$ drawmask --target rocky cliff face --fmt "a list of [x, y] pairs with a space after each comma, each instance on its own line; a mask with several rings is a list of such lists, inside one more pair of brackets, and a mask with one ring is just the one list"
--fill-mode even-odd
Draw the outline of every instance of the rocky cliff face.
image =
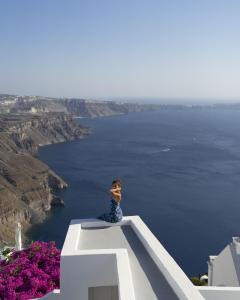
[[[4, 109], [12, 113], [47, 113], [52, 112], [65, 113], [69, 113], [75, 116], [86, 117], [95, 117], [115, 115], [121, 114], [125, 114], [131, 112], [136, 112], [156, 109], [156, 106], [152, 105], [148, 105], [132, 103], [122, 103], [111, 101], [92, 101], [81, 99], [75, 98], [77, 99], [72, 98], [62, 99], [56, 98], [32, 97], [34, 98], [16, 96], [10, 95], [4, 95], [5, 105], [1, 104], [4, 101], [0, 101], [0, 112]], [[1, 100], [1, 94], [0, 99]]]
[[69, 115], [61, 114], [45, 114], [43, 115], [1, 115], [0, 118], [0, 243], [12, 243], [14, 239], [14, 235], [15, 223], [18, 218], [23, 225], [24, 229], [28, 228], [29, 224], [40, 222], [45, 218], [47, 212], [51, 207], [51, 205], [62, 204], [61, 200], [54, 195], [54, 190], [65, 187], [68, 185], [46, 165], [33, 156], [37, 151], [39, 145], [43, 145], [71, 140], [84, 137], [89, 131], [85, 128], [79, 127], [72, 119]]
[[119, 103], [111, 101], [105, 101], [99, 102], [89, 101], [78, 99], [65, 99], [63, 100], [56, 100], [56, 102], [64, 106], [65, 109], [70, 113], [76, 116], [87, 117], [96, 117], [116, 115], [122, 114], [126, 114], [132, 112], [138, 112], [151, 109], [153, 108], [151, 106], [135, 104], [131, 103]]
[[47, 113], [43, 114], [37, 114], [32, 115], [26, 114], [16, 115], [8, 114], [4, 115], [0, 115], [0, 130], [6, 133], [10, 140], [15, 143], [16, 147], [21, 150], [26, 150], [33, 153], [37, 151], [38, 146], [49, 144], [56, 143], [73, 140], [77, 138], [84, 137], [84, 135], [88, 133], [88, 130], [76, 124], [73, 120], [71, 116], [63, 113]]

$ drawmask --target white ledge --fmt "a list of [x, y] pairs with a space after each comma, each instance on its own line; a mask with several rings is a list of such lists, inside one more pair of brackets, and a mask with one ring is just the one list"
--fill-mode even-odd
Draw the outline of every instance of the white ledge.
[[[119, 291], [119, 299], [124, 300], [135, 300], [135, 293], [132, 278], [132, 273], [129, 261], [129, 250], [119, 249], [104, 249], [104, 247], [98, 248], [98, 242], [93, 240], [93, 245], [96, 249], [83, 249], [85, 246], [81, 239], [82, 233], [86, 239], [91, 232], [87, 230], [102, 228], [112, 228], [116, 227], [120, 228], [124, 228], [123, 226], [129, 225], [135, 233], [148, 254], [154, 262], [162, 275], [176, 296], [176, 299], [185, 300], [203, 300], [203, 297], [195, 286], [191, 282], [175, 261], [156, 238], [144, 223], [139, 216], [132, 216], [128, 217], [124, 217], [122, 221], [118, 223], [109, 223], [96, 219], [86, 219], [72, 220], [66, 237], [62, 252], [62, 260], [68, 257], [84, 256], [85, 261], [87, 256], [100, 255], [107, 255], [111, 253], [115, 255], [116, 264], [115, 269], [117, 274]], [[91, 269], [90, 265], [84, 265], [85, 271], [87, 273], [87, 268]], [[65, 263], [63, 267], [68, 267]], [[61, 286], [65, 284], [61, 281]]]

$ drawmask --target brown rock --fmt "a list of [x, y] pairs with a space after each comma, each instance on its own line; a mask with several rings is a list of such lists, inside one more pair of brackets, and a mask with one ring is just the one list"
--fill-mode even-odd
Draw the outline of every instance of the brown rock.
[[33, 156], [37, 151], [39, 145], [68, 141], [78, 138], [84, 137], [89, 131], [85, 128], [80, 127], [72, 120], [71, 116], [62, 114], [31, 115], [0, 115], [0, 216], [0, 243], [14, 244], [15, 224], [16, 220], [20, 220], [24, 232], [28, 229], [30, 224], [42, 222], [46, 216], [46, 212], [50, 209], [52, 205], [64, 205], [63, 201], [54, 195], [55, 190], [67, 187], [67, 184], [45, 164]]

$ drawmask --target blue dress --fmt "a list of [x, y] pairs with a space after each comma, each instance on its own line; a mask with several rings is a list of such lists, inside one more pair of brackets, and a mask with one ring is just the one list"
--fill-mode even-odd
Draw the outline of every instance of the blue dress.
[[121, 204], [115, 201], [116, 200], [111, 199], [110, 210], [110, 212], [109, 213], [105, 213], [97, 218], [103, 220], [107, 222], [114, 223], [121, 221], [123, 216], [122, 211], [120, 205]]

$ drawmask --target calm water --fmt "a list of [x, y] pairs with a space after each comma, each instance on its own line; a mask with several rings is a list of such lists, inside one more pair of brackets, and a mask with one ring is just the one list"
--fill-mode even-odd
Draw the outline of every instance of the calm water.
[[123, 195], [122, 208], [125, 215], [140, 215], [153, 232], [188, 275], [196, 275], [207, 270], [207, 263], [208, 255], [217, 255], [230, 240], [232, 236], [240, 236], [240, 111], [195, 110], [165, 111], [131, 114], [122, 116], [94, 119], [83, 119], [77, 120], [82, 124], [88, 126], [92, 129], [92, 134], [84, 140], [42, 147], [38, 156], [69, 183], [69, 188], [59, 193], [66, 203], [66, 207], [53, 209], [49, 214], [47, 221], [43, 224], [35, 226], [29, 234], [32, 239], [55, 240], [60, 248], [62, 246], [68, 225], [72, 218], [82, 218], [95, 217], [104, 211], [108, 206], [108, 200], [107, 190], [112, 179], [119, 176], [123, 182]]

